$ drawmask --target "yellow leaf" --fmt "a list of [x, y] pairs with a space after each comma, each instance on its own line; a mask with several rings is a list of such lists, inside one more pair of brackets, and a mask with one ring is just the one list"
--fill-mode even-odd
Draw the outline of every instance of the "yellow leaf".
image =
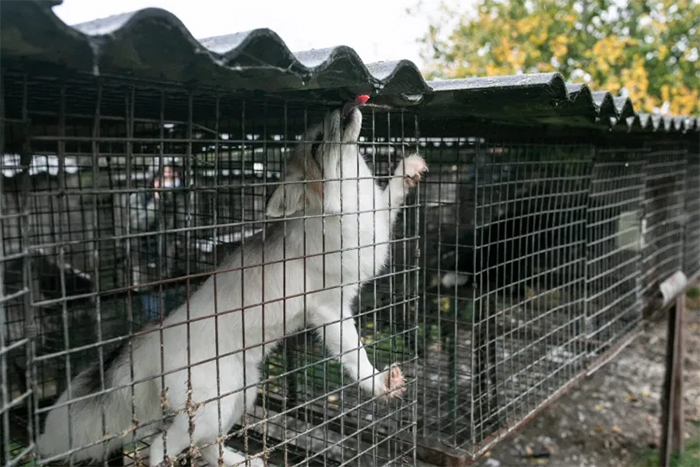
[[560, 60], [567, 53], [568, 49], [568, 38], [563, 35], [559, 35], [550, 40], [549, 46], [554, 56], [555, 57]]
[[441, 299], [441, 303], [440, 307], [441, 311], [449, 311], [451, 307], [450, 304], [450, 300], [448, 297], [444, 297]]

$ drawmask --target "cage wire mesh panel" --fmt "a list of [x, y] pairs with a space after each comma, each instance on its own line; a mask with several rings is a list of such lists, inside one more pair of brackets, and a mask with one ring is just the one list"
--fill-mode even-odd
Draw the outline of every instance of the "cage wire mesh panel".
[[[62, 406], [79, 405], [123, 388], [134, 423], [123, 433], [109, 432], [109, 404], [101, 403], [100, 440], [127, 433], [125, 445], [115, 455], [130, 463], [148, 459], [147, 424], [136, 416], [136, 380], [147, 360], [158, 369], [141, 379], [165, 387], [155, 402], [166, 426], [179, 414], [209, 406], [223, 407], [224, 392], [184, 407], [169, 407], [168, 375], [183, 371], [196, 375], [197, 350], [188, 344], [207, 319], [221, 322], [238, 311], [218, 305], [204, 315], [193, 297], [213, 275], [219, 288], [226, 285], [226, 274], [243, 270], [234, 259], [228, 270], [216, 272], [226, 257], [232, 258], [288, 225], [290, 221], [265, 217], [266, 204], [276, 188], [294, 186], [284, 179], [290, 156], [310, 126], [322, 122], [330, 104], [265, 99], [125, 81], [89, 78], [66, 81], [8, 73], [3, 76], [5, 119], [2, 200], [3, 258], [3, 305], [2, 378], [11, 387], [3, 404], [3, 449], [24, 462], [59, 394], [72, 389]], [[340, 366], [324, 340], [333, 323], [301, 323], [314, 332], [286, 328], [286, 337], [262, 338], [265, 349], [274, 349], [262, 363], [259, 386], [252, 376], [245, 396], [257, 401], [230, 433], [213, 438], [251, 456], [264, 454], [270, 465], [380, 465], [411, 461], [414, 448], [411, 435], [416, 396], [413, 390], [417, 269], [417, 200], [410, 194], [398, 213], [393, 237], [384, 245], [390, 252], [386, 267], [373, 273], [351, 308], [361, 339], [347, 354], [363, 348], [378, 371], [396, 362], [404, 372], [405, 398], [384, 402], [365, 391]], [[415, 118], [400, 111], [366, 110], [359, 146], [379, 185], [386, 186], [396, 163], [415, 149]], [[222, 354], [215, 352], [203, 362], [221, 362], [220, 371], [209, 376], [216, 385], [226, 370], [225, 359], [242, 352], [259, 352], [260, 344]], [[129, 377], [117, 384], [108, 369], [119, 360]], [[146, 355], [137, 353], [147, 335], [155, 335], [156, 349]], [[75, 376], [89, 368], [89, 384], [74, 391]], [[186, 349], [186, 359], [163, 366], [178, 347]], [[31, 146], [23, 145], [23, 122], [30, 122]], [[30, 339], [24, 333], [32, 314], [38, 334]], [[163, 337], [178, 327], [187, 331], [174, 341]], [[91, 449], [107, 454], [109, 444], [99, 441]], [[72, 445], [63, 452], [76, 454], [88, 446]], [[257, 268], [267, 272], [264, 248]], [[325, 254], [335, 253], [360, 251], [352, 246]], [[204, 463], [192, 449], [188, 458]], [[333, 214], [323, 214], [323, 223], [332, 222]], [[292, 248], [285, 239], [280, 248]]]
[[642, 292], [645, 316], [653, 314], [659, 304], [657, 299], [659, 292], [658, 288], [661, 283], [683, 268], [683, 235], [687, 219], [685, 208], [685, 183], [688, 157], [686, 147], [679, 142], [663, 142], [646, 143], [647, 154], [645, 168], [645, 181], [642, 228], [643, 241], [642, 258]]
[[586, 316], [587, 326], [587, 342], [589, 357], [595, 362], [603, 360], [629, 340], [641, 322], [642, 304], [640, 290], [642, 196], [644, 188], [644, 152], [633, 149], [598, 149], [593, 168], [587, 214], [586, 282], [587, 286]]
[[[37, 331], [30, 326], [24, 326], [27, 318], [31, 319], [32, 310], [28, 307], [30, 297], [28, 288], [23, 286], [27, 281], [29, 258], [28, 243], [26, 235], [29, 216], [25, 205], [17, 202], [18, 198], [4, 195], [9, 191], [22, 186], [26, 192], [29, 182], [29, 173], [19, 174], [15, 170], [19, 162], [18, 155], [4, 156], [11, 148], [6, 145], [6, 130], [0, 136], [0, 151], [3, 155], [0, 165], [0, 230], [4, 239], [0, 259], [0, 386], [2, 390], [2, 399], [0, 403], [0, 422], [2, 426], [0, 444], [0, 457], [7, 466], [21, 464], [31, 453], [32, 430], [30, 402], [34, 391], [29, 381], [27, 362], [31, 360], [32, 344], [31, 340]], [[4, 112], [4, 105], [0, 105], [0, 126], [5, 130], [22, 121], [21, 117], [10, 120]], [[25, 156], [24, 163], [28, 165], [31, 161]]]
[[424, 269], [424, 317], [419, 328], [419, 389], [420, 395], [419, 420], [422, 435], [478, 454], [570, 383], [583, 369], [584, 359], [586, 213], [594, 148], [586, 145], [539, 145], [475, 138], [425, 138], [422, 142], [431, 170], [424, 187], [423, 242], [426, 250]]
[[687, 221], [685, 230], [684, 247], [684, 256], [683, 271], [689, 279], [700, 271], [700, 153], [697, 142], [694, 146], [691, 144], [688, 149], [688, 162], [686, 170], [685, 201], [685, 207], [687, 215]]
[[[90, 278], [88, 271], [89, 258], [85, 244], [95, 225], [91, 211], [80, 211], [78, 197], [55, 197], [61, 186], [74, 189], [83, 186], [85, 173], [76, 158], [58, 159], [55, 147], [39, 143], [30, 146], [29, 114], [24, 98], [28, 90], [17, 80], [3, 79], [3, 117], [2, 204], [8, 215], [2, 225], [3, 237], [3, 286], [8, 300], [3, 310], [3, 336], [10, 345], [7, 357], [7, 389], [11, 397], [32, 391], [36, 399], [57, 394], [59, 376], [66, 369], [61, 366], [50, 368], [35, 368], [31, 366], [32, 357], [42, 355], [51, 349], [60, 349], [64, 338], [63, 323], [70, 323], [76, 327], [89, 326]], [[32, 400], [25, 399], [20, 406], [9, 407], [9, 424], [5, 433], [10, 435], [10, 451], [21, 452], [30, 447], [34, 438], [29, 431], [34, 426]], [[55, 245], [59, 235], [76, 241], [59, 252]], [[73, 295], [72, 310], [62, 307], [61, 298], [67, 293]], [[30, 339], [28, 346], [16, 347], [25, 339]], [[39, 192], [51, 193], [55, 196], [34, 196]], [[18, 461], [25, 462], [26, 456]]]

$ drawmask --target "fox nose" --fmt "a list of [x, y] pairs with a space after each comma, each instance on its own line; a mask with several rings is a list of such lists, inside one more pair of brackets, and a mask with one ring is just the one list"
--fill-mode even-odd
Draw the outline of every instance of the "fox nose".
[[341, 113], [341, 118], [344, 120], [350, 113], [354, 109], [365, 104], [369, 99], [369, 95], [360, 95], [355, 98], [355, 100], [351, 102], [347, 102], [343, 107]]

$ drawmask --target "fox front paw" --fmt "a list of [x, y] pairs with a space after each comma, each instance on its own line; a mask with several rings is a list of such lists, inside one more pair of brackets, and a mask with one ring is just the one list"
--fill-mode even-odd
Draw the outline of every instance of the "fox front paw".
[[428, 171], [428, 167], [425, 161], [421, 156], [415, 154], [408, 157], [403, 160], [398, 172], [397, 175], [402, 175], [404, 178], [404, 184], [407, 189], [413, 188], [418, 182], [424, 172]]
[[380, 374], [378, 379], [380, 384], [375, 385], [375, 395], [379, 401], [387, 401], [396, 398], [400, 398], [403, 394], [405, 390], [404, 382], [404, 378], [401, 370], [397, 364], [392, 364], [388, 369]]

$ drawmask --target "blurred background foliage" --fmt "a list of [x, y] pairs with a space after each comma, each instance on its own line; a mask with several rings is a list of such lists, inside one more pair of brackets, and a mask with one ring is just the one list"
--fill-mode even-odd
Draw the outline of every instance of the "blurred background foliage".
[[[700, 0], [660, 0], [652, 1], [618, 0], [476, 0], [468, 5], [449, 6], [443, 2], [437, 14], [430, 15], [428, 31], [419, 38], [423, 45], [422, 56], [428, 66], [424, 71], [430, 78], [454, 78], [508, 75], [523, 73], [560, 72], [569, 82], [585, 82], [594, 90], [604, 90], [631, 98], [636, 108], [646, 112], [681, 115], [700, 113]], [[426, 14], [421, 0], [407, 11], [414, 15]]]

